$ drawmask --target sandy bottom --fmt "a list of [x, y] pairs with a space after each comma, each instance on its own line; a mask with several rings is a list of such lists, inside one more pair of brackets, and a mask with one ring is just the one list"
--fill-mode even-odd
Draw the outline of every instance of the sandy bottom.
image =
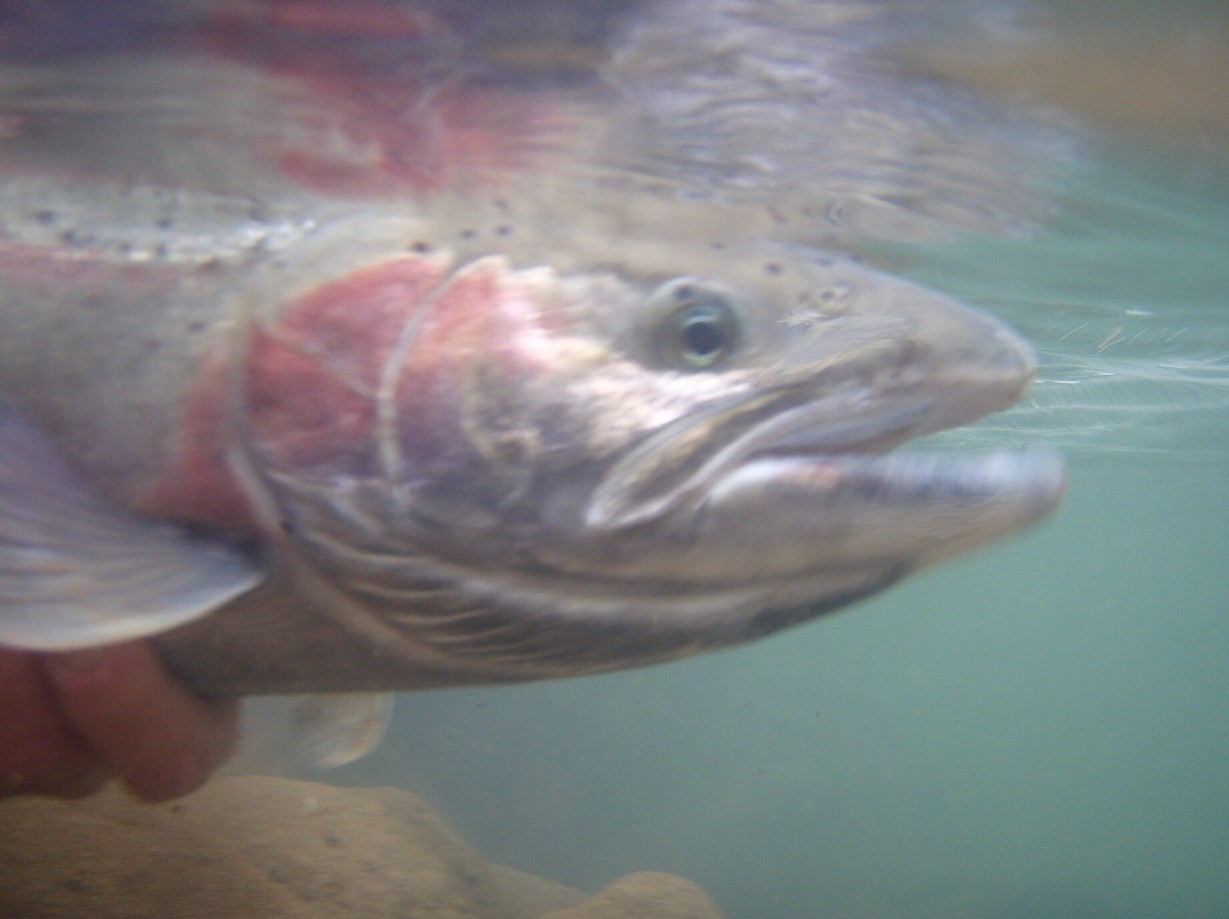
[[184, 917], [250, 916], [307, 919], [410, 917], [419, 919], [720, 919], [721, 914], [707, 894], [688, 881], [665, 874], [639, 873], [620, 878], [593, 896], [551, 881], [488, 862], [467, 844], [417, 796], [394, 788], [348, 789], [285, 779], [249, 776], [221, 778], [181, 801], [159, 805], [140, 804], [114, 788], [81, 802], [18, 798], [0, 804], [0, 917], [23, 917]]

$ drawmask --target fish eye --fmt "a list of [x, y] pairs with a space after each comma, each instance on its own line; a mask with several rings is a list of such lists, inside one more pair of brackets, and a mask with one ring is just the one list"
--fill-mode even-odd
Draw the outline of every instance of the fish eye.
[[665, 284], [653, 294], [652, 300], [660, 312], [655, 331], [657, 353], [666, 364], [683, 369], [706, 369], [726, 358], [737, 348], [741, 335], [741, 321], [729, 295], [695, 280], [681, 279]]

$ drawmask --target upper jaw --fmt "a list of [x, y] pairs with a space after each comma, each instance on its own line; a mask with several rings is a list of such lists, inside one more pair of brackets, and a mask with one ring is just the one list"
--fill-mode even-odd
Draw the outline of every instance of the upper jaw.
[[[823, 406], [809, 403], [770, 417], [715, 452], [666, 490], [639, 493], [636, 468], [602, 481], [585, 510], [584, 531], [594, 541], [605, 572], [709, 585], [826, 584], [836, 573], [906, 571], [977, 546], [1035, 523], [1059, 504], [1065, 488], [1064, 463], [1056, 453], [1044, 450], [1005, 451], [984, 455], [888, 453], [911, 435], [937, 430], [952, 418], [963, 420], [971, 407], [953, 405], [950, 393], [920, 392], [885, 401], [878, 409], [823, 425]], [[574, 553], [586, 540], [571, 543]]]
[[[595, 490], [586, 511], [585, 525], [594, 529], [615, 529], [646, 522], [681, 506], [707, 499], [726, 477], [735, 476], [742, 467], [772, 459], [817, 462], [841, 458], [845, 468], [890, 451], [911, 438], [965, 424], [1015, 403], [1034, 372], [1030, 352], [1022, 344], [1014, 361], [976, 373], [951, 367], [910, 384], [879, 391], [872, 386], [839, 387], [824, 394], [820, 380], [758, 392], [682, 419], [647, 440], [615, 464]], [[942, 476], [945, 458], [930, 466], [935, 476]], [[917, 489], [928, 488], [917, 472], [910, 477]], [[977, 459], [962, 459], [966, 466]]]

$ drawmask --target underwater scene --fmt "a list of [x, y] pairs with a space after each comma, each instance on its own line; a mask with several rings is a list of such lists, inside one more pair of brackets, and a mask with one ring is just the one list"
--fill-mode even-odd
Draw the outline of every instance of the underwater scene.
[[[1069, 491], [1057, 516], [1020, 540], [945, 567], [849, 611], [758, 645], [663, 668], [564, 683], [403, 696], [386, 746], [333, 776], [341, 782], [402, 782], [428, 796], [486, 852], [526, 869], [591, 887], [633, 869], [667, 870], [698, 881], [733, 917], [1217, 917], [1229, 910], [1229, 669], [1229, 151], [1225, 104], [1201, 114], [1220, 126], [1203, 140], [1199, 115], [1174, 98], [1176, 127], [1160, 111], [1080, 160], [1051, 220], [1025, 239], [978, 238], [890, 253], [907, 275], [987, 307], [1022, 331], [1040, 353], [1039, 378], [1021, 406], [950, 438], [955, 442], [1055, 443], [1069, 456]], [[1220, 4], [1084, 4], [1069, 12], [1114, 54], [1117, 42], [1166, 50], [1166, 66], [1208, 65], [1203, 90], [1229, 85], [1229, 15]], [[1069, 78], [1081, 79], [1077, 51]]]
[[[831, 423], [851, 464], [896, 447], [934, 460], [868, 463], [869, 492], [941, 502], [933, 518], [907, 505], [909, 563], [828, 589], [772, 588], [791, 613], [767, 627], [734, 602], [715, 627], [685, 604], [750, 570], [769, 581], [799, 553], [854, 553], [788, 509], [848, 468], [818, 464], [782, 482], [777, 516], [721, 510], [743, 481], [719, 462], [766, 476], [815, 444], [793, 429], [760, 449], [683, 446], [656, 465], [617, 437], [652, 412], [587, 406], [626, 462], [602, 468], [596, 511], [650, 534], [660, 508], [642, 495], [667, 480], [670, 508], [702, 489], [733, 550], [713, 556], [553, 531], [523, 572], [532, 497], [548, 529], [598, 474], [569, 478], [562, 443], [540, 452], [556, 464], [501, 491], [498, 543], [483, 544], [484, 509], [422, 489], [395, 495], [446, 542], [451, 573], [480, 545], [498, 569], [475, 595], [541, 596], [544, 572], [581, 593], [599, 571], [606, 611], [628, 592], [660, 619], [650, 587], [688, 582], [678, 606], [703, 626], [652, 646], [654, 631], [511, 638], [486, 660], [481, 642], [506, 624], [432, 640], [430, 655], [457, 644], [480, 661], [411, 682], [360, 676], [334, 632], [302, 645], [318, 656], [253, 674], [242, 625], [211, 633], [207, 615], [114, 636], [151, 636], [175, 672], [207, 696], [248, 691], [240, 751], [202, 791], [169, 804], [140, 804], [118, 794], [67, 802], [18, 797], [0, 803], [0, 916], [143, 915], [597, 917], [898, 918], [1229, 916], [1229, 5], [1211, 0], [842, 0], [624, 0], [553, 5], [542, 0], [200, 0], [0, 3], [0, 287], [0, 391], [31, 413], [111, 501], [151, 513], [138, 496], [168, 437], [130, 386], [199, 398], [186, 370], [160, 368], [124, 382], [161, 336], [184, 338], [184, 362], [210, 367], [208, 327], [289, 341], [291, 324], [264, 302], [289, 276], [315, 283], [361, 266], [371, 246], [428, 256], [445, 248], [536, 294], [548, 283], [524, 268], [548, 262], [568, 277], [701, 263], [735, 286], [746, 258], [784, 285], [797, 264], [847, 272], [827, 290], [857, 291], [864, 271], [943, 311], [952, 300], [995, 318], [974, 340], [1029, 343], [1037, 366], [1028, 391], [987, 374], [981, 394], [898, 430]], [[314, 399], [220, 426], [252, 433], [258, 446], [224, 452], [239, 482], [264, 488], [251, 516], [279, 539], [325, 520], [328, 547], [375, 502], [292, 515], [300, 422], [322, 417]], [[17, 342], [42, 320], [14, 318], [27, 291], [93, 308], [136, 294], [125, 346], [94, 313], [56, 349]], [[512, 480], [541, 445], [490, 421], [521, 412], [520, 391], [500, 383], [501, 398], [457, 424]], [[301, 692], [398, 689], [392, 708], [366, 707], [356, 737], [321, 736]], [[166, 490], [167, 512], [192, 537], [225, 530], [226, 565], [252, 560], [231, 507], [202, 513], [191, 490]], [[723, 368], [725, 342], [689, 326], [685, 379]], [[903, 369], [917, 352], [959, 362], [969, 350], [955, 321], [897, 357]], [[749, 386], [802, 370], [792, 343], [754, 353]], [[875, 352], [888, 306], [856, 314], [845, 351]], [[468, 498], [468, 455], [453, 449], [420, 461]], [[98, 252], [129, 267], [194, 271], [190, 280], [92, 274]], [[789, 313], [765, 326], [806, 342], [818, 315]], [[383, 589], [436, 603], [442, 574]], [[653, 405], [716, 414], [692, 386]], [[532, 398], [607, 377], [595, 371], [549, 379]], [[408, 86], [421, 108], [444, 111], [430, 131], [404, 113]], [[7, 477], [0, 475], [0, 577], [15, 564], [4, 548]], [[371, 462], [418, 463], [408, 438]], [[32, 283], [49, 240], [72, 250]], [[257, 380], [264, 367], [237, 363], [214, 377]], [[998, 491], [977, 514], [956, 500], [977, 489]], [[313, 453], [312, 486], [342, 475]], [[201, 325], [159, 324], [163, 301]], [[679, 376], [654, 344], [648, 368]], [[612, 282], [583, 290], [622, 304]], [[112, 197], [88, 177], [102, 174], [123, 188]], [[950, 461], [962, 473], [915, 482]], [[710, 321], [712, 298], [686, 321]], [[400, 71], [407, 53], [429, 62]]]
[[1068, 493], [1056, 518], [1018, 540], [927, 574], [881, 597], [763, 644], [641, 672], [511, 688], [445, 691], [400, 698], [389, 740], [367, 759], [337, 771], [331, 780], [360, 783], [403, 782], [431, 798], [473, 841], [511, 864], [588, 887], [630, 870], [652, 867], [698, 880], [731, 917], [1220, 916], [1229, 908], [1228, 681], [1223, 661], [1229, 642], [1229, 376], [1229, 183], [1214, 159], [1120, 148], [1091, 165], [1069, 192], [1071, 210], [1028, 241], [973, 241], [908, 253], [908, 274], [992, 308], [1025, 332], [1042, 354], [1038, 383], [1022, 407], [951, 439], [1041, 439], [1061, 445], [1069, 459]]

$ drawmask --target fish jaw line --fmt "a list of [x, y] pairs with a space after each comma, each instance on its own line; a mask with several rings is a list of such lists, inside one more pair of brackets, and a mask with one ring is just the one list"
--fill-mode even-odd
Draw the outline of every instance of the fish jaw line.
[[[1032, 352], [1025, 343], [1007, 334], [1008, 360], [936, 369], [921, 379], [897, 385], [862, 383], [824, 394], [822, 380], [744, 397], [709, 417], [685, 419], [636, 452], [644, 455], [621, 465], [597, 487], [585, 513], [585, 525], [593, 530], [614, 530], [651, 522], [655, 516], [691, 512], [714, 501], [735, 486], [768, 489], [775, 469], [785, 479], [812, 483], [796, 497], [822, 511], [824, 487], [839, 488], [839, 480], [868, 482], [877, 470], [892, 481], [883, 482], [883, 492], [904, 499], [911, 487], [919, 495], [935, 493], [944, 474], [944, 458], [911, 466], [884, 464], [875, 460], [910, 439], [966, 424], [1015, 404], [1027, 388], [1035, 369]], [[722, 417], [733, 417], [758, 401], [764, 403], [757, 421], [697, 463], [688, 477], [644, 498], [629, 493], [643, 467], [652, 464], [652, 448], [670, 449], [670, 440], [690, 438], [700, 423], [718, 431]], [[1019, 474], [1026, 479], [1036, 474], [1040, 490], [1049, 494], [1054, 474], [1049, 460], [1021, 464]], [[952, 456], [947, 459], [971, 476], [974, 458]], [[1000, 456], [986, 458], [987, 467], [1005, 471]], [[937, 481], [925, 482], [922, 469], [931, 469]]]
[[[917, 453], [758, 456], [734, 468], [711, 484], [701, 510], [705, 531], [720, 532], [724, 539], [755, 540], [763, 555], [777, 555], [781, 575], [812, 565], [828, 568], [863, 565], [869, 562], [893, 562], [911, 569], [929, 564], [1006, 535], [1039, 521], [1057, 506], [1065, 491], [1064, 463], [1058, 453], [1042, 448], [1014, 452], [1003, 451], [973, 456]], [[759, 521], [770, 519], [771, 528]]]
[[[873, 400], [876, 407], [808, 438], [765, 437], [766, 447], [746, 450], [710, 480], [699, 512], [709, 519], [705, 525], [759, 544], [766, 555], [779, 552], [786, 567], [793, 556], [801, 566], [820, 555], [828, 568], [889, 561], [903, 570], [925, 566], [1037, 523], [1058, 506], [1065, 492], [1065, 466], [1058, 452], [1039, 447], [972, 455], [951, 453], [891, 452], [904, 441], [971, 423], [986, 415], [1009, 408], [1024, 394], [1035, 373], [1034, 353], [1025, 343], [1000, 329], [998, 360], [947, 368], [904, 393], [887, 394]], [[755, 519], [769, 515], [774, 531], [758, 534]]]

